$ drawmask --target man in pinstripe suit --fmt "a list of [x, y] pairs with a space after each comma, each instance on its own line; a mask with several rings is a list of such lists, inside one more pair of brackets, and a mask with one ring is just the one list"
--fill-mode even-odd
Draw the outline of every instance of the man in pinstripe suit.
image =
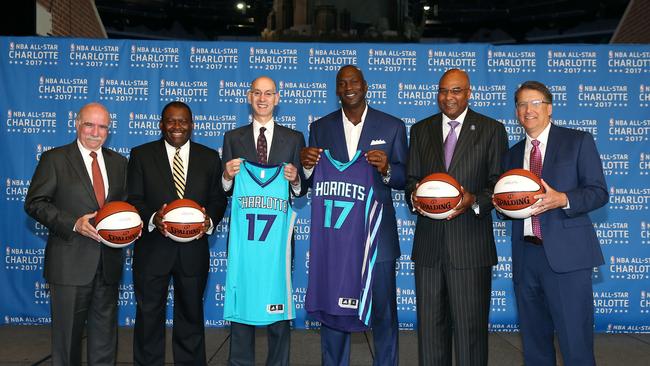
[[[411, 129], [406, 192], [415, 211], [419, 211], [419, 205], [413, 194], [420, 180], [431, 173], [446, 172], [459, 181], [464, 190], [463, 200], [447, 220], [435, 220], [419, 215], [417, 221], [412, 256], [415, 263], [415, 275], [417, 302], [419, 361], [421, 365], [452, 365], [452, 336], [455, 347], [456, 365], [487, 365], [487, 331], [491, 290], [491, 267], [497, 263], [497, 258], [493, 235], [491, 211], [493, 207], [491, 200], [494, 185], [501, 172], [501, 157], [508, 147], [507, 134], [502, 124], [493, 119], [475, 112], [467, 107], [471, 92], [468, 74], [458, 69], [450, 69], [440, 79], [437, 101], [441, 112], [416, 123]], [[456, 133], [457, 141], [447, 169], [443, 143], [451, 133]]]

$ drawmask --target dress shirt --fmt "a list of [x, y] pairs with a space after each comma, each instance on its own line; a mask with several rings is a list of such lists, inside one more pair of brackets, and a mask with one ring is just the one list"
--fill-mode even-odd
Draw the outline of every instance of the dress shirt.
[[[90, 156], [91, 150], [86, 149], [80, 142], [81, 141], [77, 140], [77, 144], [82, 157], [84, 162], [84, 165], [89, 176], [92, 186], [93, 182], [92, 165], [93, 158]], [[97, 160], [99, 165], [103, 180], [105, 189], [105, 198], [107, 197], [109, 188], [108, 177], [102, 152], [102, 148], [100, 148], [94, 152], [98, 153], [97, 154]]]
[[[523, 169], [530, 171], [530, 156], [533, 145], [531, 141], [535, 139], [541, 142], [538, 146], [540, 151], [542, 159], [542, 165], [543, 165], [548, 138], [551, 125], [550, 122], [537, 138], [533, 138], [526, 134], [526, 139], [524, 151]], [[532, 220], [529, 216], [529, 218], [524, 219], [524, 236], [535, 236], [533, 232], [532, 225]]]

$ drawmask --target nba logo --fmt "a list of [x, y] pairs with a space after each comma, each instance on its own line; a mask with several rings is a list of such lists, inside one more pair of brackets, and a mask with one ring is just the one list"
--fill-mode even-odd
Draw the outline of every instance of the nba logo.
[[7, 115], [8, 117], [6, 118], [11, 119], [12, 117], [12, 110], [8, 110]]
[[281, 81], [279, 83], [279, 88], [282, 89], [284, 88], [284, 83], [285, 82]]
[[220, 80], [219, 85], [220, 88], [224, 88], [224, 80]]
[[195, 54], [195, 48], [193, 45], [191, 48], [191, 53], [192, 55]]
[[548, 53], [548, 58], [552, 58], [552, 50], [549, 50]]
[[255, 53], [255, 49], [254, 47], [250, 47], [250, 55], [254, 55]]
[[73, 52], [75, 51], [75, 47], [74, 43], [70, 45], [70, 51]]
[[492, 50], [488, 50], [488, 58], [491, 58], [492, 56]]
[[433, 57], [433, 53], [432, 49], [429, 49], [428, 52], [428, 57], [431, 58]]
[[373, 49], [369, 49], [369, 57], [373, 57], [374, 53], [374, 50]]
[[610, 258], [610, 263], [613, 264], [615, 263], [615, 258], [616, 257], [612, 256]]
[[135, 45], [131, 45], [131, 52], [134, 53], [136, 52], [136, 47]]
[[314, 54], [314, 49], [312, 48], [310, 48], [309, 53], [310, 56], [313, 56]]
[[579, 92], [583, 92], [584, 91], [584, 87], [583, 84], [579, 84], [578, 88]]

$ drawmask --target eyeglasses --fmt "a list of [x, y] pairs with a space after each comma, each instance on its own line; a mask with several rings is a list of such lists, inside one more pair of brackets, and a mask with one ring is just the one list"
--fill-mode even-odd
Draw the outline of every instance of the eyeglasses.
[[516, 103], [516, 108], [519, 109], [524, 109], [530, 104], [532, 108], [536, 109], [540, 108], [542, 104], [551, 104], [551, 102], [549, 102], [542, 100], [532, 100], [530, 101], [521, 101]]
[[89, 130], [93, 129], [96, 125], [100, 130], [104, 131], [108, 131], [109, 129], [109, 125], [103, 125], [97, 124], [90, 122], [81, 122], [81, 127], [85, 129]]
[[457, 87], [449, 89], [443, 88], [439, 89], [438, 93], [444, 95], [446, 95], [450, 93], [455, 96], [459, 95], [464, 91], [470, 89], [468, 88], [464, 88]]
[[276, 93], [277, 92], [271, 91], [265, 91], [263, 92], [259, 90], [253, 90], [249, 92], [255, 97], [258, 98], [262, 96], [263, 95], [268, 98], [273, 97]]

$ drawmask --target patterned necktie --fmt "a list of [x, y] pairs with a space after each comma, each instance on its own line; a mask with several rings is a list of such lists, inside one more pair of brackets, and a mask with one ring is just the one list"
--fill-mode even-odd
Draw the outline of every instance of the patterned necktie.
[[257, 140], [257, 157], [258, 163], [263, 164], [267, 164], [267, 141], [265, 136], [264, 133], [266, 130], [265, 126], [260, 128], [260, 133]]
[[92, 158], [91, 168], [92, 174], [92, 178], [93, 188], [98, 204], [100, 208], [104, 205], [105, 201], [105, 188], [103, 179], [101, 171], [98, 163], [97, 156], [96, 152], [93, 151], [89, 154]]
[[457, 142], [457, 137], [455, 129], [460, 123], [457, 121], [450, 121], [448, 123], [451, 128], [445, 140], [443, 145], [444, 149], [445, 163], [446, 168], [448, 171], [454, 152], [455, 146]]
[[185, 186], [185, 178], [183, 161], [180, 155], [180, 148], [176, 148], [176, 151], [174, 155], [173, 162], [173, 179], [175, 188], [178, 198], [183, 198], [184, 194]]
[[[541, 178], [542, 168], [542, 158], [540, 148], [539, 150], [540, 141], [535, 139], [531, 141], [533, 146], [531, 150], [530, 157], [530, 171], [536, 175]], [[533, 215], [531, 219], [533, 234], [538, 238], [542, 239], [540, 220], [538, 215]]]

